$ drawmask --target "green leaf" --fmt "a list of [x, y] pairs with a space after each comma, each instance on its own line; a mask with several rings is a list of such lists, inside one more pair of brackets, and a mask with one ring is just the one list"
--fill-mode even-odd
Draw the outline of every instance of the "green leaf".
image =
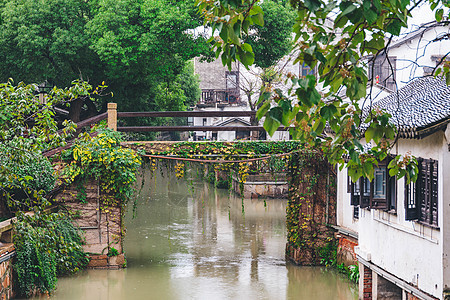
[[265, 102], [258, 110], [256, 114], [257, 119], [259, 119], [259, 120], [264, 116], [265, 116], [267, 112], [270, 108], [270, 102]]
[[233, 26], [233, 31], [236, 37], [240, 38], [241, 36], [241, 22], [238, 20]]
[[370, 9], [366, 10], [363, 10], [363, 14], [366, 19], [367, 20], [369, 24], [373, 24], [377, 19], [378, 18], [378, 14], [374, 11]]
[[390, 169], [389, 170], [389, 176], [392, 177], [396, 175], [397, 173], [397, 169], [392, 169], [394, 168]]
[[243, 52], [245, 53], [244, 56], [241, 56], [241, 61], [245, 66], [249, 66], [253, 64], [254, 62], [254, 53], [250, 52]]
[[[356, 10], [357, 7], [355, 6], [351, 3], [347, 4], [345, 10], [343, 10], [342, 15], [346, 16], [347, 15], [351, 13], [355, 10]], [[346, 3], [348, 3], [347, 1]]]
[[258, 13], [258, 14], [252, 16], [251, 18], [254, 24], [261, 26], [264, 26], [264, 20], [263, 15], [262, 13]]
[[395, 165], [396, 167], [397, 162], [400, 157], [401, 156], [395, 156], [397, 157], [393, 159], [389, 162], [388, 167], [389, 169], [394, 167]]
[[266, 115], [266, 116], [271, 118], [279, 122], [279, 124], [281, 124], [283, 116], [283, 110], [279, 107], [272, 107], [274, 108], [270, 109]]
[[252, 52], [253, 50], [251, 45], [247, 43], [243, 43], [245, 44], [242, 44], [242, 49], [247, 52]]
[[440, 22], [441, 20], [442, 22], [442, 16], [444, 15], [444, 11], [441, 7], [440, 9], [436, 10], [435, 17], [436, 17], [436, 21]]
[[391, 33], [393, 35], [398, 36], [400, 33], [402, 27], [402, 23], [400, 20], [396, 19], [395, 19], [391, 21], [386, 28], [387, 32]]
[[327, 120], [330, 120], [334, 115], [337, 111], [336, 107], [333, 105], [327, 105], [329, 106], [324, 106], [320, 111], [320, 115]]
[[223, 26], [222, 29], [219, 34], [220, 38], [222, 38], [223, 41], [227, 42], [228, 40], [228, 34], [229, 26]]
[[314, 132], [318, 135], [322, 134], [323, 131], [325, 127], [325, 121], [321, 120], [316, 120], [313, 125], [312, 128]]
[[365, 139], [368, 144], [371, 140], [372, 140], [375, 133], [375, 129], [373, 127], [369, 127], [365, 132]]
[[267, 115], [266, 114], [266, 118], [264, 122], [263, 126], [269, 134], [271, 136], [274, 134], [280, 125], [281, 123]]
[[318, 0], [305, 0], [304, 3], [307, 8], [312, 12], [314, 12], [321, 6], [321, 2]]

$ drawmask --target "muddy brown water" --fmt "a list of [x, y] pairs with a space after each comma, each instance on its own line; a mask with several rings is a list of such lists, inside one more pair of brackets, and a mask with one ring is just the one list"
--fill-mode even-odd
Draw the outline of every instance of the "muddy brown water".
[[76, 275], [59, 279], [57, 288], [51, 299], [235, 299], [357, 299], [357, 286], [335, 271], [318, 267], [299, 267], [286, 262], [284, 255], [286, 239], [285, 220], [286, 199], [257, 200], [253, 199], [244, 200], [243, 206], [239, 196], [229, 195], [227, 191], [215, 189], [212, 185], [198, 181], [190, 184], [183, 180], [156, 175], [151, 179], [147, 179], [139, 197], [136, 217], [132, 219], [131, 206], [126, 216], [127, 233], [124, 245], [129, 268], [121, 270], [94, 270], [84, 271]]

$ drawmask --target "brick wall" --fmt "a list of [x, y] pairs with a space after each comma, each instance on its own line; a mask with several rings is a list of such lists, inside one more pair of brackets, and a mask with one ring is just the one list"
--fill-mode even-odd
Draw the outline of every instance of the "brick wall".
[[[288, 176], [289, 186], [289, 198], [287, 214], [287, 225], [289, 230], [289, 224], [292, 219], [298, 219], [298, 226], [292, 228], [292, 232], [288, 232], [288, 241], [286, 249], [286, 257], [295, 263], [301, 265], [321, 265], [321, 250], [334, 240], [334, 230], [326, 224], [336, 224], [336, 197], [334, 181], [334, 175], [328, 170], [332, 167], [323, 159], [319, 153], [311, 153], [309, 157], [305, 153], [305, 157], [294, 156], [291, 160], [291, 172]], [[296, 207], [290, 211], [289, 207]]]
[[0, 298], [1, 300], [13, 298], [14, 294], [13, 287], [13, 283], [12, 260], [15, 249], [11, 243], [0, 248], [0, 261], [2, 261], [0, 264]]
[[372, 300], [372, 270], [369, 268], [365, 266], [364, 265], [364, 270], [362, 275], [363, 277], [363, 299], [366, 300]]
[[[79, 188], [77, 184], [67, 187], [55, 197], [59, 203], [63, 204], [77, 216], [74, 220], [82, 230], [86, 239], [86, 243], [83, 247], [85, 252], [89, 254], [91, 260], [87, 267], [94, 268], [119, 268], [124, 267], [125, 261], [122, 248], [124, 234], [122, 224], [123, 215], [121, 205], [115, 206], [109, 205], [108, 195], [102, 194], [96, 181], [90, 180], [84, 183], [84, 200], [79, 200]], [[119, 254], [118, 256], [108, 257], [108, 245], [115, 248]]]
[[338, 265], [339, 264], [343, 263], [347, 266], [351, 265], [355, 265], [358, 263], [357, 258], [355, 252], [355, 246], [358, 246], [358, 242], [357, 239], [348, 236], [344, 236], [340, 234], [336, 234], [335, 236], [338, 241], [337, 258]]

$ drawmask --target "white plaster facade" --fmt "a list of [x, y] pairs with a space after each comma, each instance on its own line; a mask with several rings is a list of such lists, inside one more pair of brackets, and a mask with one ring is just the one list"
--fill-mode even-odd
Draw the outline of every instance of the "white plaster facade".
[[416, 221], [405, 221], [405, 178], [399, 179], [397, 183], [397, 210], [389, 212], [377, 209], [359, 209], [359, 220], [353, 217], [353, 207], [350, 203], [350, 195], [347, 191], [348, 178], [346, 170], [338, 171], [337, 224], [344, 228], [358, 233], [358, 241], [359, 245], [355, 252], [362, 259], [373, 264], [409, 284], [439, 299], [443, 298], [443, 290], [450, 287], [450, 270], [448, 260], [450, 252], [450, 223], [449, 219], [450, 207], [450, 153], [448, 149], [448, 142], [443, 132], [439, 131], [421, 140], [400, 139], [391, 153], [396, 154], [405, 154], [410, 153], [417, 157], [430, 158], [438, 160], [438, 228], [434, 228]]

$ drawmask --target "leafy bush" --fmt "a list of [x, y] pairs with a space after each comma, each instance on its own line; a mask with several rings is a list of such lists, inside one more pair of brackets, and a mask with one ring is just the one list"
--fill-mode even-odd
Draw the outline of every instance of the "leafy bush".
[[121, 147], [121, 133], [105, 129], [100, 129], [96, 137], [91, 137], [86, 134], [80, 138], [74, 146], [63, 153], [63, 160], [69, 163], [64, 170], [63, 177], [67, 184], [86, 179], [93, 178], [99, 181], [101, 190], [114, 196], [112, 204], [120, 203], [124, 205], [133, 195], [137, 172], [141, 164], [141, 160], [139, 155], [134, 150]]
[[337, 261], [337, 241], [332, 240], [323, 247], [319, 249], [319, 255], [321, 259], [321, 264], [327, 267], [335, 268], [339, 272], [347, 276], [349, 280], [357, 284], [359, 280], [359, 269], [357, 265], [351, 265], [346, 267], [344, 263], [338, 264]]
[[108, 257], [118, 256], [120, 254], [118, 250], [113, 247], [111, 247], [110, 246], [109, 251], [107, 254]]
[[58, 275], [69, 274], [73, 273], [84, 267], [88, 261], [81, 245], [83, 241], [77, 228], [75, 228], [66, 215], [59, 213], [47, 214], [38, 212], [34, 215], [27, 215], [23, 213], [18, 213], [17, 217], [17, 221], [14, 225], [15, 234], [13, 240], [16, 248], [17, 258], [14, 264], [14, 269], [17, 275], [18, 292], [23, 296], [30, 296], [36, 293], [50, 293], [55, 289]]
[[55, 178], [53, 174], [53, 170], [51, 165], [47, 158], [42, 155], [39, 151], [25, 150], [29, 147], [23, 144], [19, 145], [13, 142], [0, 144], [0, 164], [3, 168], [3, 172], [8, 175], [4, 179], [3, 185], [8, 195], [5, 195], [10, 205], [14, 208], [27, 209], [35, 204], [40, 195], [44, 195], [53, 189], [55, 182]]

